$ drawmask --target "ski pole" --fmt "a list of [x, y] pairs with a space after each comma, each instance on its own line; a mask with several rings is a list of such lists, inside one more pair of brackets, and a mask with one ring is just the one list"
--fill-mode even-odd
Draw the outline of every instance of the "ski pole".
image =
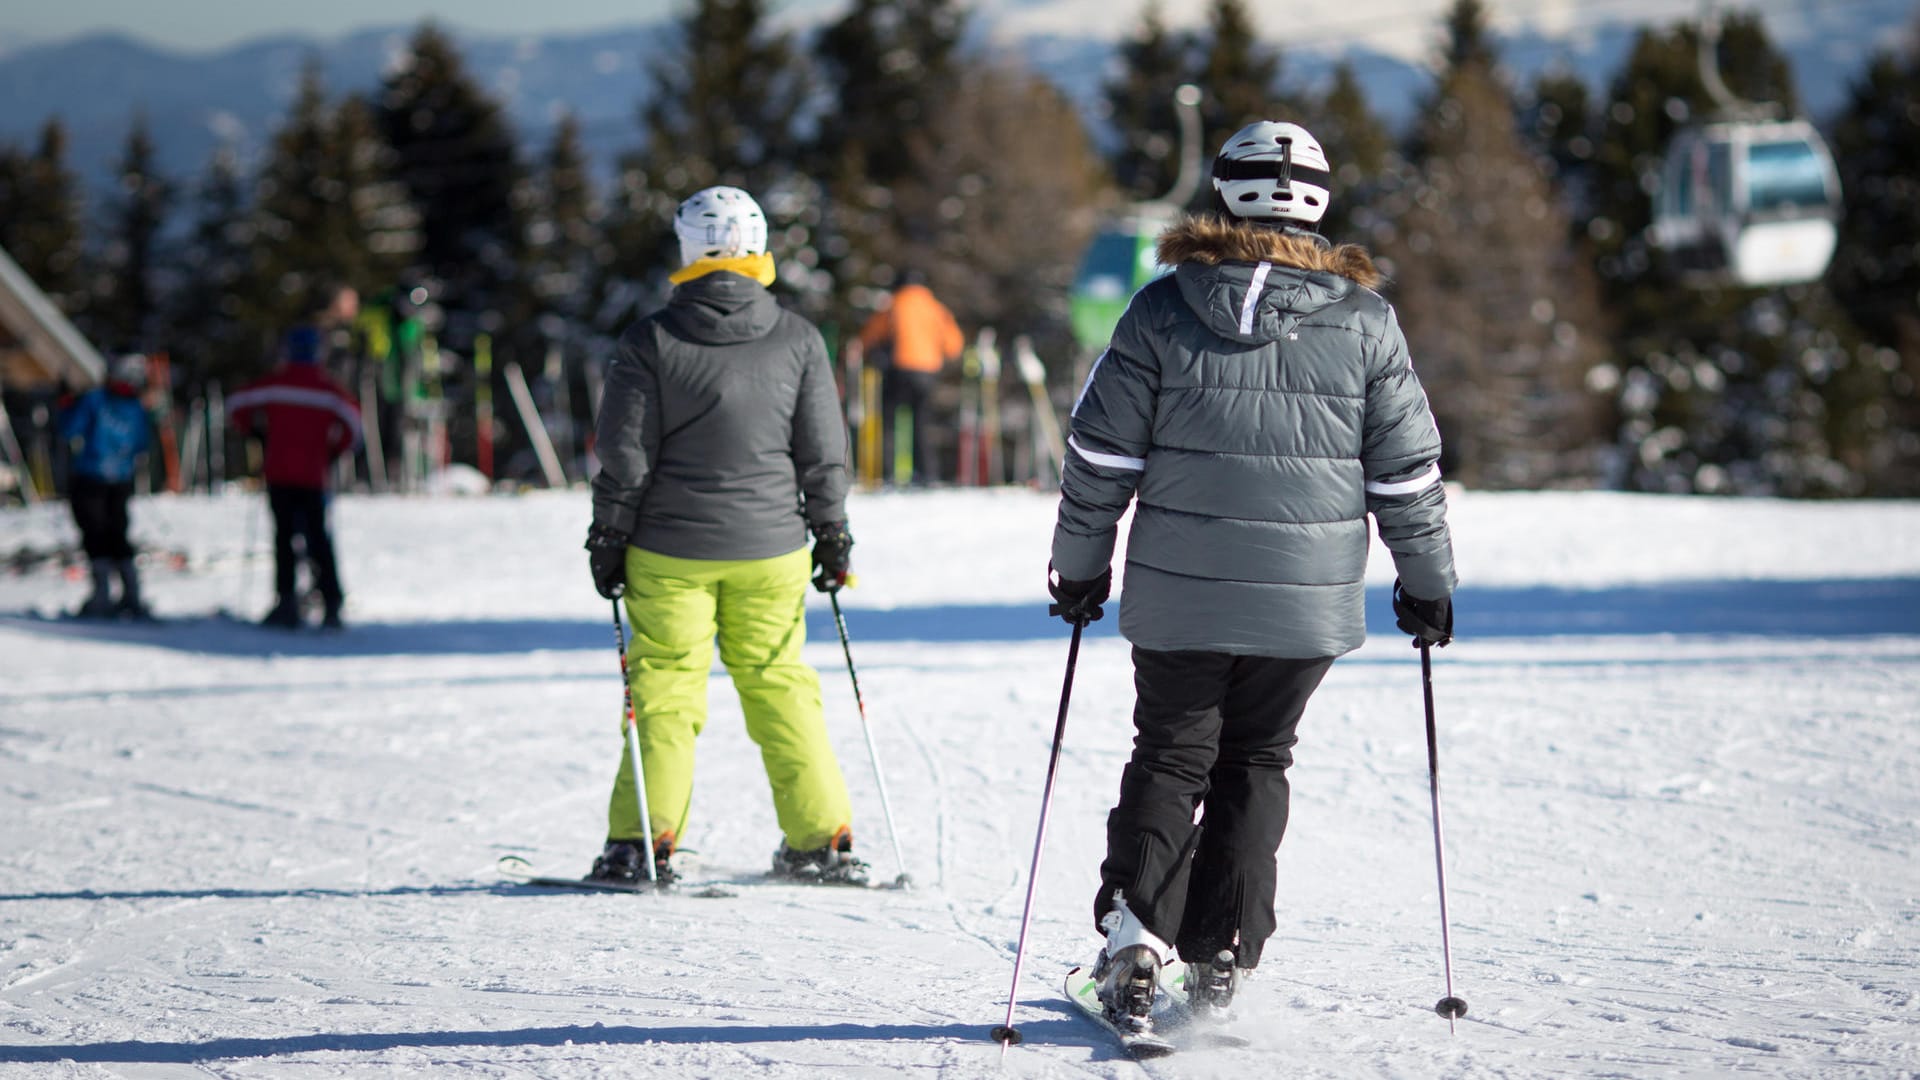
[[1446, 995], [1435, 1004], [1435, 1011], [1449, 1021], [1450, 1033], [1454, 1028], [1454, 1020], [1467, 1014], [1467, 1002], [1454, 994], [1451, 961], [1440, 798], [1437, 771], [1437, 739], [1433, 697], [1430, 646], [1423, 641], [1420, 645], [1427, 744], [1433, 816], [1435, 850], [1446, 987]]
[[1005, 1022], [991, 1029], [990, 1036], [1001, 1044], [1003, 1058], [1007, 1047], [1022, 1042], [1022, 1035], [1013, 1025], [1013, 1016], [1031, 916], [1057, 770], [1060, 759], [1071, 691], [1084, 624], [1075, 621], [1073, 627], [1062, 692], [1043, 793], [1036, 839], [1018, 940]]
[[895, 885], [904, 888], [912, 885], [898, 841], [884, 777], [872, 731], [864, 705], [850, 648], [850, 642], [845, 620], [837, 598], [838, 588], [828, 590], [836, 626], [843, 649], [862, 726], [874, 771], [884, 817], [900, 873], [895, 880]]
[[658, 886], [653, 848], [654, 840], [644, 783], [644, 772], [638, 738], [627, 659], [627, 646], [619, 600], [613, 599], [612, 608], [623, 684], [624, 708], [623, 726], [642, 829], [646, 837], [643, 859], [649, 883]]

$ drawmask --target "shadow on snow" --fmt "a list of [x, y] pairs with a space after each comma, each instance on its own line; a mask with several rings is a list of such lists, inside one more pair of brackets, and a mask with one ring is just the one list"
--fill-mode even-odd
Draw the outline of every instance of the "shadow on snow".
[[96, 890], [88, 889], [60, 892], [20, 893], [0, 893], [0, 903], [22, 901], [183, 899], [188, 900], [223, 899], [357, 898], [448, 895], [468, 893], [496, 893], [502, 890], [496, 884], [470, 884], [466, 885], [405, 886], [377, 889], [321, 888], [258, 889], [228, 888], [119, 890]]
[[[1462, 588], [1455, 597], [1461, 635], [1470, 640], [1567, 636], [1682, 635], [1817, 638], [1920, 634], [1920, 578], [1682, 582], [1581, 589], [1539, 586]], [[485, 654], [612, 649], [609, 621], [582, 619], [518, 619], [354, 624], [343, 633], [271, 630], [221, 616], [179, 618], [154, 625], [41, 618], [31, 613], [0, 614], [0, 625], [77, 639], [141, 644], [216, 655], [341, 657]], [[1065, 626], [1046, 614], [1043, 600], [1030, 603], [949, 604], [891, 609], [845, 609], [853, 642], [1020, 642], [1064, 638]], [[1394, 633], [1389, 588], [1381, 586], [1367, 589], [1367, 620], [1373, 634]], [[806, 617], [811, 641], [833, 641], [837, 635], [828, 609], [811, 606]], [[1090, 638], [1116, 638], [1116, 604], [1108, 605], [1108, 617], [1088, 628]]]
[[[897, 1041], [963, 1040], [991, 1046], [987, 1023], [913, 1024], [860, 1024], [840, 1022], [823, 1024], [674, 1026], [582, 1025], [494, 1030], [363, 1033], [323, 1033], [282, 1037], [212, 1039], [198, 1042], [142, 1040], [0, 1048], [0, 1063], [139, 1063], [192, 1064], [227, 1059], [260, 1059], [312, 1053], [374, 1052], [406, 1048], [495, 1047], [499, 1048], [658, 1044], [763, 1044], [820, 1040], [888, 1042]], [[1086, 1037], [1088, 1027], [1062, 1018], [1021, 1025], [1023, 1034], [1042, 1042], [1095, 1045], [1097, 1040]]]

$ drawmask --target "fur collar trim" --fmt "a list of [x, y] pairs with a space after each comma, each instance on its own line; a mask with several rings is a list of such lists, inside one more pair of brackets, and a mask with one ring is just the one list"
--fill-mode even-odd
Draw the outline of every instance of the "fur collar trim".
[[1366, 288], [1375, 289], [1385, 280], [1365, 249], [1355, 244], [1331, 245], [1316, 234], [1281, 230], [1210, 215], [1187, 216], [1165, 230], [1158, 238], [1156, 253], [1161, 265], [1172, 266], [1187, 262], [1213, 266], [1225, 262], [1263, 262], [1310, 271], [1324, 271], [1345, 277]]

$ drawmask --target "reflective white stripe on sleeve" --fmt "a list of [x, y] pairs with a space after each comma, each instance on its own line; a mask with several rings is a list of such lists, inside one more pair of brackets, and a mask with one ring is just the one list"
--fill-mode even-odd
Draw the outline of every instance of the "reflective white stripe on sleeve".
[[1419, 492], [1440, 480], [1440, 472], [1437, 465], [1430, 465], [1426, 470], [1411, 479], [1387, 483], [1370, 481], [1365, 484], [1365, 491], [1369, 494], [1388, 496], [1404, 495]]
[[1146, 463], [1144, 459], [1090, 451], [1078, 444], [1071, 436], [1068, 441], [1069, 447], [1084, 459], [1093, 464], [1113, 468], [1135, 471], [1143, 471]]
[[1079, 408], [1083, 401], [1108, 354], [1108, 350], [1103, 350], [1094, 362], [1070, 412], [1070, 416], [1077, 415]]
[[1272, 266], [1264, 261], [1257, 264], [1249, 289], [1243, 302], [1239, 323], [1239, 332], [1245, 336], [1252, 333], [1254, 319], [1257, 311], [1257, 301], [1264, 287], [1264, 283]]

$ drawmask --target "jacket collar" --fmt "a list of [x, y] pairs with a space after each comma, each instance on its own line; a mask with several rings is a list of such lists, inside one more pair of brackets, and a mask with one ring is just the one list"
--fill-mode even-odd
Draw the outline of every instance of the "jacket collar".
[[669, 282], [679, 285], [718, 271], [728, 271], [746, 276], [765, 286], [771, 286], [775, 279], [775, 264], [770, 254], [762, 253], [756, 255], [698, 260], [669, 275]]
[[1366, 250], [1354, 244], [1333, 245], [1317, 234], [1294, 228], [1277, 228], [1207, 213], [1183, 218], [1159, 235], [1156, 252], [1160, 263], [1169, 267], [1192, 262], [1211, 266], [1226, 263], [1262, 263], [1308, 271], [1326, 271], [1368, 288], [1377, 288], [1384, 280]]
[[715, 345], [734, 344], [759, 339], [771, 331], [780, 317], [782, 309], [767, 288], [758, 281], [737, 272], [705, 272], [680, 284], [675, 289], [663, 314], [677, 335], [699, 343]]

